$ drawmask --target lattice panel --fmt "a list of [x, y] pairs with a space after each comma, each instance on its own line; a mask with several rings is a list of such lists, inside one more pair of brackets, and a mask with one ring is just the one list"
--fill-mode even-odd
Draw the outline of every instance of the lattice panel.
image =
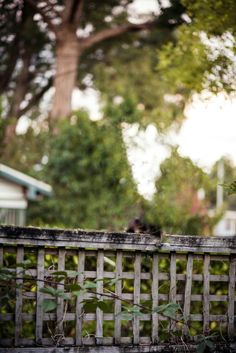
[[[122, 344], [147, 345], [168, 341], [178, 342], [180, 334], [187, 339], [194, 336], [216, 332], [231, 338], [235, 335], [235, 321], [236, 317], [235, 300], [235, 277], [236, 261], [235, 254], [220, 255], [202, 252], [196, 253], [190, 251], [182, 253], [178, 250], [163, 251], [161, 247], [153, 251], [135, 250], [135, 242], [132, 250], [116, 249], [111, 250], [79, 248], [70, 245], [57, 247], [51, 245], [4, 245], [0, 247], [0, 265], [16, 272], [15, 300], [11, 300], [0, 307], [0, 346], [71, 345], [118, 345]], [[49, 294], [41, 293], [40, 289], [53, 281], [52, 276], [53, 271], [68, 271], [68, 278], [52, 285], [55, 288], [62, 288], [69, 283], [83, 284], [87, 281], [96, 281], [98, 287], [75, 299], [68, 291], [68, 301], [60, 297], [56, 299], [56, 309], [49, 313], [43, 311], [43, 300], [52, 298]], [[179, 303], [181, 308], [175, 318], [170, 319], [160, 313], [144, 310], [144, 314], [124, 319], [121, 313], [125, 307], [135, 305], [141, 309], [151, 302], [151, 308], [170, 303]], [[83, 300], [90, 299], [95, 296], [107, 302], [109, 310], [84, 310]], [[30, 267], [25, 271], [23, 280], [21, 262], [30, 260]], [[106, 283], [113, 279], [119, 279], [107, 289]], [[24, 290], [20, 290], [23, 284]], [[78, 272], [75, 277], [74, 271]]]

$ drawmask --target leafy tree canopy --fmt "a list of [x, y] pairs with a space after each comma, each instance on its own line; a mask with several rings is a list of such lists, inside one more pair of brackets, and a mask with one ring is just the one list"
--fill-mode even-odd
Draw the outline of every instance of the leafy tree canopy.
[[199, 189], [209, 190], [211, 184], [209, 176], [196, 166], [193, 163], [189, 158], [181, 157], [174, 148], [170, 157], [165, 160], [160, 166], [161, 176], [157, 179], [156, 184], [157, 191], [146, 213], [146, 219], [153, 224], [159, 224], [162, 229], [170, 233], [185, 234], [209, 234], [213, 225], [215, 220], [208, 217], [209, 199], [199, 198]]
[[[231, 184], [232, 180], [236, 180], [236, 168], [233, 163], [231, 159], [225, 157], [223, 160], [224, 170], [224, 180], [223, 185], [225, 186], [224, 193], [224, 205], [226, 209], [235, 210], [236, 210], [236, 195], [230, 195], [234, 193], [235, 183]], [[211, 187], [208, 191], [208, 196], [210, 200], [211, 206], [214, 208], [216, 204], [216, 191], [217, 187], [219, 184], [219, 178], [217, 174], [218, 166], [221, 161], [222, 160], [220, 160], [215, 163], [211, 169], [210, 174], [209, 173], [211, 180]]]
[[130, 218], [134, 217], [137, 211], [139, 198], [131, 174], [130, 168], [125, 157], [125, 152], [120, 129], [109, 123], [106, 119], [95, 122], [89, 120], [87, 114], [81, 111], [74, 114], [69, 121], [62, 122], [58, 127], [60, 133], [50, 141], [49, 152], [49, 160], [42, 170], [42, 176], [52, 185], [54, 192], [54, 198], [40, 202], [40, 210], [38, 205], [32, 206], [29, 220], [30, 224], [45, 224], [69, 227], [100, 229], [123, 229]]
[[[39, 1], [29, 0], [8, 2], [1, 0], [2, 9], [1, 15], [3, 34], [0, 39], [0, 51], [1, 55], [0, 74], [1, 79], [0, 92], [7, 100], [5, 107], [5, 115], [15, 119], [32, 110], [38, 109], [38, 104], [44, 94], [55, 82], [56, 78], [61, 77], [64, 85], [74, 70], [76, 76], [71, 79], [71, 90], [74, 84], [82, 89], [88, 85], [87, 75], [92, 75], [93, 82], [103, 93], [126, 94], [128, 90], [137, 91], [137, 100], [150, 110], [154, 103], [154, 95], [150, 93], [159, 91], [156, 83], [155, 87], [150, 71], [156, 66], [153, 54], [150, 62], [150, 54], [148, 48], [152, 48], [153, 53], [160, 44], [171, 39], [173, 30], [184, 21], [183, 16], [184, 8], [179, 0], [170, 0], [170, 6], [166, 7], [159, 3], [160, 11], [158, 15], [137, 15], [138, 23], [146, 21], [147, 25], [143, 26], [129, 22], [130, 18], [129, 5], [134, 2], [130, 0], [99, 1], [95, 0], [83, 1]], [[68, 42], [69, 48], [73, 47], [69, 44], [69, 40], [77, 41], [76, 50], [68, 55], [68, 61], [73, 55], [78, 63], [77, 69], [66, 63], [65, 54], [61, 53], [59, 49]], [[140, 88], [145, 86], [145, 78], [149, 81], [149, 92], [142, 93]], [[55, 71], [61, 61], [64, 66], [63, 73]], [[114, 78], [110, 74], [112, 70], [117, 72]], [[108, 80], [103, 85], [104, 75]], [[148, 30], [150, 20], [153, 26]], [[160, 97], [155, 104], [159, 106]], [[116, 91], [118, 85], [123, 88]], [[74, 68], [68, 71], [69, 66]], [[125, 71], [131, 74], [124, 75]], [[101, 71], [106, 71], [103, 75]], [[147, 100], [144, 105], [143, 100]], [[60, 34], [64, 31], [65, 35]]]
[[200, 92], [201, 90], [206, 89], [216, 93], [223, 90], [227, 92], [233, 92], [236, 90], [235, 79], [235, 31], [236, 29], [234, 17], [236, 2], [231, 0], [221, 1], [207, 1], [199, 0], [192, 2], [193, 1], [184, 0], [183, 3], [186, 7], [188, 16], [188, 23], [180, 27], [176, 32], [176, 43], [168, 44], [159, 52], [160, 56], [158, 67], [158, 71], [164, 76], [167, 83], [176, 91], [180, 89]]

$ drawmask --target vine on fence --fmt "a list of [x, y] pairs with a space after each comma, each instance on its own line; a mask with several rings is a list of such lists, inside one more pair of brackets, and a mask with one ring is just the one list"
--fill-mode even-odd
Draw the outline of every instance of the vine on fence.
[[[63, 318], [65, 317], [67, 309], [67, 302], [73, 298], [77, 298], [83, 306], [83, 313], [93, 311], [98, 308], [104, 312], [109, 311], [109, 304], [103, 299], [117, 299], [121, 301], [123, 309], [119, 314], [122, 320], [131, 320], [135, 317], [141, 317], [148, 313], [157, 313], [167, 318], [170, 321], [178, 322], [181, 326], [185, 325], [190, 327], [188, 322], [184, 322], [183, 317], [176, 319], [177, 314], [182, 314], [182, 310], [179, 304], [171, 302], [153, 307], [151, 299], [143, 304], [133, 304], [132, 300], [124, 299], [115, 294], [113, 290], [114, 286], [121, 278], [114, 278], [110, 280], [98, 279], [92, 281], [84, 279], [83, 283], [78, 284], [78, 276], [83, 276], [83, 272], [71, 271], [51, 271], [49, 276], [42, 280], [32, 277], [29, 273], [29, 269], [32, 264], [30, 260], [27, 260], [16, 264], [17, 270], [4, 267], [0, 267], [0, 287], [1, 291], [0, 302], [1, 305], [8, 304], [14, 304], [16, 289], [29, 292], [36, 292], [37, 286], [37, 282], [40, 281], [44, 283], [44, 287], [40, 288], [40, 292], [46, 296], [43, 300], [42, 305], [44, 313], [49, 313], [53, 311], [57, 308], [57, 299], [60, 298], [65, 301]], [[203, 336], [199, 339], [197, 347], [197, 353], [203, 353], [215, 349], [214, 341], [216, 334]], [[50, 332], [53, 340], [61, 341], [61, 336], [57, 334], [57, 326], [63, 324], [58, 322], [54, 333]], [[103, 293], [97, 291], [98, 281], [103, 281]], [[176, 331], [172, 334], [176, 336], [183, 334]]]

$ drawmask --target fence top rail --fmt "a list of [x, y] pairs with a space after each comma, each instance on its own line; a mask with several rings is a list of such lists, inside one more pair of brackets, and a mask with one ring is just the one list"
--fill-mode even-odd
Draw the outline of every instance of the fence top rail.
[[165, 235], [160, 238], [149, 234], [143, 234], [119, 232], [91, 231], [76, 229], [72, 230], [62, 229], [51, 229], [30, 227], [0, 226], [0, 244], [7, 244], [35, 246], [72, 247], [111, 250], [124, 249], [124, 250], [159, 251], [166, 251], [210, 253], [236, 254], [236, 236], [228, 237], [211, 237], [184, 235]]

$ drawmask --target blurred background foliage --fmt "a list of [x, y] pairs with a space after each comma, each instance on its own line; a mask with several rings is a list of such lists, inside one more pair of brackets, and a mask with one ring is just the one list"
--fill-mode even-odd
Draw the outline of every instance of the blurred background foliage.
[[[156, 224], [166, 231], [195, 234], [210, 234], [217, 218], [209, 218], [207, 210], [215, 205], [215, 194], [217, 183], [216, 164], [208, 174], [195, 165], [191, 160], [180, 156], [177, 149], [173, 149], [171, 155], [162, 163], [160, 176], [156, 177], [156, 191], [151, 201], [144, 199], [138, 192], [127, 157], [127, 153], [122, 134], [125, 124], [138, 123], [140, 131], [150, 124], [155, 125], [159, 133], [164, 134], [169, 128], [180, 127], [185, 118], [184, 109], [191, 100], [192, 94], [206, 88], [215, 92], [222, 90], [229, 92], [234, 89], [234, 78], [232, 66], [232, 57], [229, 51], [212, 49], [208, 44], [211, 39], [221, 40], [234, 54], [235, 25], [233, 16], [235, 7], [234, 1], [203, 1], [173, 0], [165, 7], [162, 1], [158, 1], [159, 13], [135, 15], [139, 21], [152, 21], [152, 27], [139, 31], [129, 31], [125, 34], [99, 42], [82, 52], [76, 76], [76, 86], [82, 90], [93, 88], [99, 92], [103, 118], [98, 121], [91, 121], [89, 115], [81, 110], [72, 112], [68, 118], [58, 122], [50, 121], [49, 89], [53, 86], [57, 42], [43, 17], [38, 16], [37, 8], [32, 8], [28, 1], [10, 3], [1, 0], [1, 30], [0, 51], [2, 60], [0, 66], [0, 106], [1, 162], [51, 184], [54, 191], [52, 198], [30, 205], [27, 223], [33, 225], [125, 230], [129, 220], [137, 216], [152, 224]], [[86, 2], [80, 24], [80, 31], [95, 31], [121, 25], [129, 20], [130, 14], [128, 9], [132, 1], [115, 0], [102, 2], [91, 0]], [[227, 183], [235, 178], [235, 168], [230, 161], [225, 161]], [[14, 131], [19, 120], [28, 122], [28, 130], [19, 134]], [[235, 210], [235, 198], [225, 195], [225, 207]], [[206, 197], [199, 198], [199, 192], [203, 188]]]

